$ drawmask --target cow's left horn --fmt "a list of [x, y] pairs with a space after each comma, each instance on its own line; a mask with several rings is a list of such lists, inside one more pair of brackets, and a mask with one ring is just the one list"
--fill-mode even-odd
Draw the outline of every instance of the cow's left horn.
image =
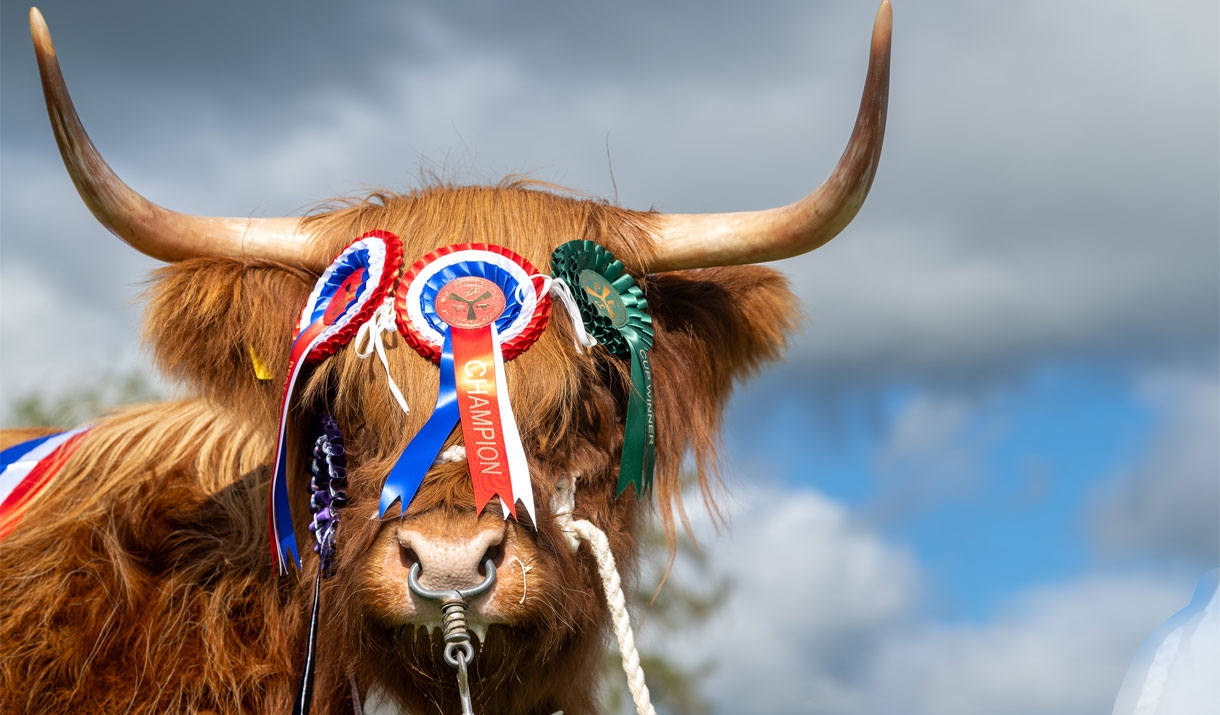
[[720, 214], [668, 214], [660, 216], [655, 236], [657, 255], [647, 268], [655, 271], [742, 264], [781, 259], [806, 253], [826, 243], [836, 235], [855, 217], [870, 189], [881, 152], [887, 115], [892, 17], [889, 0], [884, 0], [878, 12], [873, 31], [867, 78], [855, 127], [847, 147], [832, 175], [807, 197], [789, 205], [768, 210]]
[[266, 258], [297, 265], [305, 263], [304, 242], [309, 235], [300, 229], [298, 218], [228, 218], [193, 216], [168, 210], [146, 199], [126, 185], [106, 163], [87, 135], [78, 117], [61, 73], [49, 29], [37, 8], [30, 8], [30, 27], [50, 120], [63, 160], [82, 199], [100, 223], [121, 239], [146, 255], [166, 261], [213, 255]]

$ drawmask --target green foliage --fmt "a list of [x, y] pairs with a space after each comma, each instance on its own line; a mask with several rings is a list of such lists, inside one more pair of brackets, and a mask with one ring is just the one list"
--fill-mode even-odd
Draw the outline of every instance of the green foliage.
[[67, 390], [57, 395], [50, 395], [41, 391], [33, 391], [19, 397], [9, 406], [7, 422], [10, 427], [18, 426], [29, 427], [41, 426], [69, 428], [79, 425], [120, 405], [157, 399], [162, 396], [157, 388], [143, 372], [132, 371], [122, 375], [99, 378], [96, 384]]

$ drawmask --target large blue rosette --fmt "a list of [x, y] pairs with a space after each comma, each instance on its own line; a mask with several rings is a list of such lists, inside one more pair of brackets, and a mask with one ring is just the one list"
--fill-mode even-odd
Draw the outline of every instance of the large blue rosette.
[[[503, 247], [487, 244], [457, 244], [439, 249], [418, 260], [406, 273], [397, 291], [395, 305], [400, 334], [423, 356], [439, 364], [440, 382], [435, 409], [387, 476], [381, 492], [380, 512], [383, 516], [397, 504], [399, 514], [405, 512], [455, 426], [462, 420], [477, 501], [482, 502], [480, 479], [470, 424], [463, 418], [463, 376], [469, 372], [454, 364], [465, 361], [454, 353], [479, 330], [486, 330], [490, 337], [486, 358], [495, 365], [494, 373], [487, 375], [487, 382], [493, 384], [492, 395], [498, 397], [496, 427], [486, 429], [495, 433], [509, 466], [510, 484], [500, 485], [498, 491], [509, 515], [515, 515], [515, 502], [519, 499], [533, 519], [532, 491], [520, 438], [508, 398], [502, 363], [517, 356], [536, 340], [548, 321], [550, 301], [542, 289], [545, 282], [528, 261]], [[487, 287], [488, 302], [477, 306], [489, 312], [475, 319], [476, 303], [469, 305], [471, 323], [443, 315], [456, 284]]]

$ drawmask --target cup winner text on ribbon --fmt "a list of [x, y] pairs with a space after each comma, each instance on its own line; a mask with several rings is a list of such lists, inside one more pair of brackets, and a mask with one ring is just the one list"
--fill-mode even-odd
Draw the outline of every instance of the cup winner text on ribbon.
[[[652, 380], [646, 380], [644, 399], [645, 397], [647, 412], [647, 431], [648, 445], [655, 448], [655, 424]], [[641, 348], [637, 350], [637, 356], [645, 372], [651, 374], [651, 368], [647, 348]]]

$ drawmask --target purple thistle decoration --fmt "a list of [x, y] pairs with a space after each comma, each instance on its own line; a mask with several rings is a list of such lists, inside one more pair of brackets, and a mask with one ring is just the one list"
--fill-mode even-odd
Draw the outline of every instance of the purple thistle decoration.
[[319, 417], [320, 434], [315, 442], [311, 467], [311, 509], [313, 519], [309, 528], [315, 539], [313, 549], [319, 556], [324, 576], [329, 577], [333, 571], [334, 543], [339, 511], [346, 505], [346, 461], [342, 434], [332, 416], [324, 414]]
[[308, 715], [311, 703], [320, 601], [320, 580], [333, 574], [334, 546], [339, 511], [347, 505], [346, 486], [346, 464], [342, 433], [331, 415], [323, 413], [318, 420], [320, 433], [315, 442], [311, 464], [311, 511], [313, 518], [309, 528], [315, 539], [313, 550], [319, 554], [319, 568], [315, 578], [312, 609], [309, 624], [307, 647], [298, 694], [293, 710], [293, 715]]

